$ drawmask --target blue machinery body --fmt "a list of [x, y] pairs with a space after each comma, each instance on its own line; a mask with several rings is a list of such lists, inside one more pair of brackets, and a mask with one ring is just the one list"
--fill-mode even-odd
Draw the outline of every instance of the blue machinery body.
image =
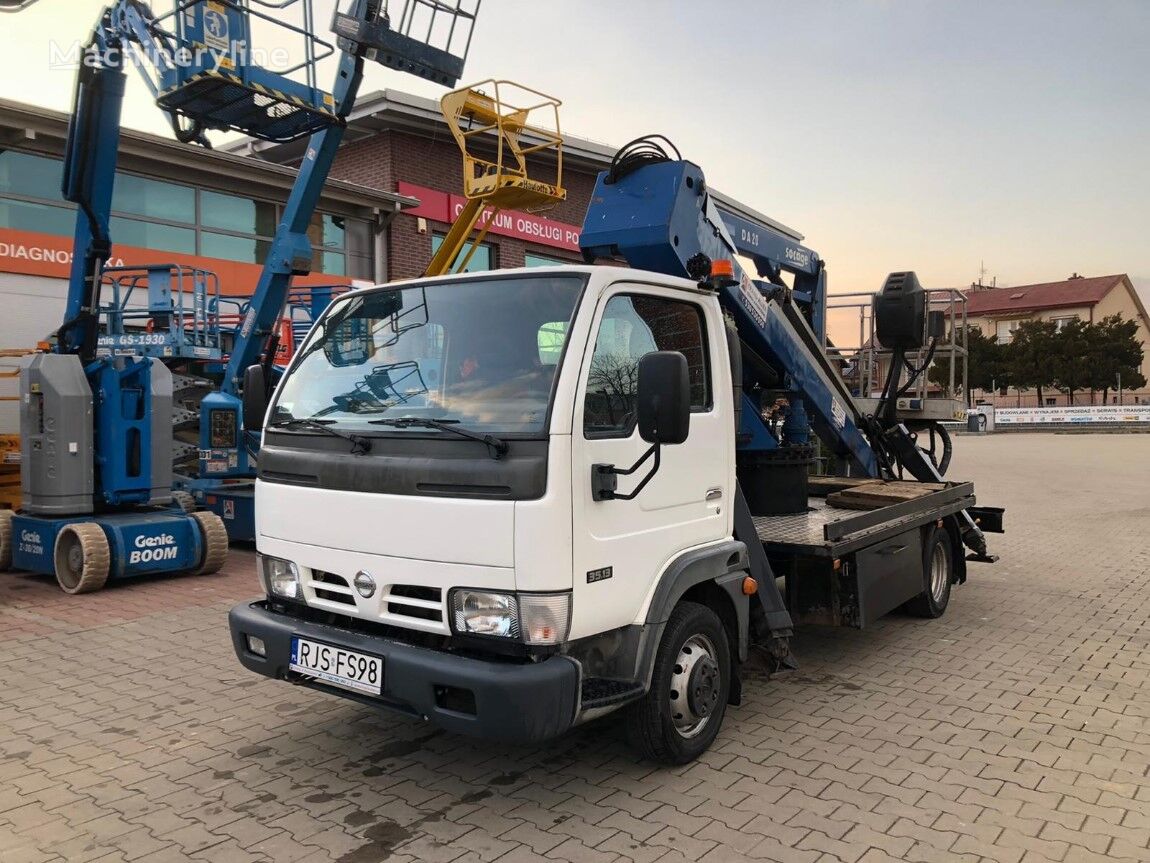
[[[35, 571], [54, 571], [52, 547], [64, 527], [92, 521], [102, 530], [111, 553], [110, 575], [195, 568], [205, 552], [196, 519], [169, 506], [170, 490], [156, 494], [158, 436], [171, 431], [158, 416], [167, 374], [157, 397], [152, 365], [162, 359], [228, 360], [220, 393], [205, 398], [201, 428], [201, 477], [191, 483], [198, 493], [220, 493], [215, 509], [250, 537], [254, 532], [249, 489], [232, 490], [220, 480], [253, 476], [237, 394], [243, 369], [264, 356], [269, 366], [274, 360], [277, 328], [294, 276], [311, 272], [312, 250], [306, 234], [360, 85], [365, 58], [442, 83], [454, 83], [460, 75], [480, 0], [469, 13], [456, 1], [405, 0], [394, 27], [380, 0], [355, 0], [332, 20], [340, 57], [332, 93], [316, 88], [316, 62], [337, 52], [337, 46], [317, 38], [311, 0], [173, 0], [170, 12], [157, 16], [144, 0], [118, 0], [101, 12], [78, 73], [64, 162], [63, 197], [79, 206], [64, 323], [57, 331], [55, 353], [62, 356], [44, 380], [69, 380], [69, 362], [79, 363], [88, 384], [91, 435], [70, 445], [88, 471], [79, 470], [67, 506], [31, 505], [15, 517], [14, 564]], [[132, 268], [106, 268], [112, 246], [110, 222], [126, 76], [128, 62], [136, 65], [179, 140], [207, 145], [206, 129], [233, 130], [274, 142], [312, 136], [253, 298], [237, 310], [240, 321], [225, 352], [218, 281], [206, 271], [166, 264]], [[303, 40], [302, 60], [279, 74], [253, 63], [251, 22], [258, 18]], [[129, 301], [133, 291], [147, 287], [147, 310], [133, 309]], [[44, 401], [77, 410], [74, 390]], [[302, 25], [284, 23], [284, 9], [300, 9]], [[446, 50], [425, 44], [447, 29]], [[58, 486], [30, 474], [33, 501], [38, 487]], [[132, 318], [145, 317], [154, 328], [132, 329]], [[426, 40], [409, 34], [426, 26]], [[100, 304], [103, 289], [110, 291], [110, 303]]]
[[[737, 330], [741, 353], [756, 360], [743, 366], [739, 443], [740, 453], [764, 453], [805, 444], [810, 427], [852, 474], [879, 477], [904, 469], [919, 481], [941, 481], [941, 474], [903, 424], [863, 414], [825, 353], [826, 276], [820, 257], [777, 228], [722, 210], [711, 194], [700, 166], [680, 158], [672, 159], [660, 148], [654, 157], [649, 138], [634, 142], [617, 155], [611, 169], [598, 177], [579, 240], [585, 259], [621, 256], [633, 267], [707, 282], [713, 260], [730, 260], [732, 276], [708, 281]], [[763, 408], [745, 392], [748, 385], [787, 391], [791, 407], [778, 435], [763, 420]], [[974, 559], [988, 560], [985, 538], [967, 511], [957, 514], [963, 542], [974, 552]], [[766, 281], [752, 279], [735, 257], [740, 254], [750, 257]], [[794, 288], [787, 288], [780, 276], [783, 271], [794, 275]], [[628, 153], [627, 149], [642, 142], [643, 147]]]
[[[622, 255], [631, 266], [686, 277], [693, 274], [688, 262], [699, 253], [711, 260], [730, 259], [735, 270], [731, 281], [718, 288], [720, 302], [733, 319], [743, 344], [779, 372], [785, 380], [764, 383], [793, 393], [791, 412], [784, 429], [784, 441], [797, 444], [804, 441], [803, 414], [836, 455], [850, 459], [857, 472], [877, 477], [879, 464], [862, 428], [862, 419], [849, 393], [828, 364], [820, 347], [825, 320], [825, 273], [819, 256], [777, 230], [719, 210], [708, 191], [702, 169], [686, 160], [651, 163], [609, 183], [607, 173], [599, 176], [581, 234], [581, 245], [587, 258]], [[765, 427], [760, 410], [745, 393], [741, 418], [741, 449], [774, 449], [781, 441]], [[795, 273], [797, 289], [788, 300], [778, 284], [753, 280], [734, 257], [741, 252], [752, 256], [763, 275], [778, 281], [780, 270]]]

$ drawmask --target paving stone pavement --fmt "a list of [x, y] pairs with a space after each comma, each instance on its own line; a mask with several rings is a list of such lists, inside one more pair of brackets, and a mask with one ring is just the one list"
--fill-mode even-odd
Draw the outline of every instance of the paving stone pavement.
[[256, 594], [252, 552], [236, 550], [222, 575], [132, 583], [86, 597], [65, 597], [43, 577], [0, 575], [0, 861], [284, 861], [371, 863], [411, 861], [793, 861], [1150, 861], [1150, 436], [1021, 434], [958, 439], [951, 476], [975, 478], [982, 503], [1007, 505], [1008, 535], [990, 538], [1003, 559], [994, 567], [975, 565], [944, 619], [932, 623], [893, 615], [866, 632], [805, 629], [795, 642], [802, 669], [785, 679], [751, 679], [712, 751], [691, 766], [666, 771], [636, 760], [609, 720], [542, 747], [490, 746], [246, 673], [233, 658], [224, 615], [232, 603]]

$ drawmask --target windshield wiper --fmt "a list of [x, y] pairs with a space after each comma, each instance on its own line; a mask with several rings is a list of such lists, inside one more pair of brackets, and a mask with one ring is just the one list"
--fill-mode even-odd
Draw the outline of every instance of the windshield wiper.
[[383, 425], [398, 428], [407, 428], [411, 427], [432, 428], [453, 433], [459, 436], [483, 443], [487, 446], [489, 455], [497, 460], [507, 453], [509, 446], [507, 442], [493, 435], [476, 432], [458, 426], [459, 420], [447, 420], [419, 417], [400, 417], [371, 420], [367, 422], [373, 425]]
[[330, 427], [336, 420], [321, 420], [313, 418], [291, 418], [270, 423], [268, 427], [287, 429], [297, 428], [317, 431], [349, 441], [353, 444], [352, 454], [365, 454], [371, 451], [372, 445], [370, 438], [355, 434], [338, 431]]

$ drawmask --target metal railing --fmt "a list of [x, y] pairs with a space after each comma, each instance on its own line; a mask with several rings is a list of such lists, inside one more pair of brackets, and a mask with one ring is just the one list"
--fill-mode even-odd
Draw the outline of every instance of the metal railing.
[[[906, 397], [922, 399], [964, 399], [968, 384], [967, 299], [962, 291], [952, 288], [926, 289], [928, 311], [942, 312], [945, 320], [944, 335], [938, 339], [930, 356], [930, 366], [918, 376]], [[877, 398], [881, 393], [890, 369], [892, 351], [882, 347], [877, 338], [872, 302], [875, 294], [868, 292], [845, 293], [827, 296], [828, 317], [835, 312], [854, 310], [857, 317], [858, 343], [845, 345], [825, 343], [824, 348], [829, 358], [838, 361], [844, 378], [853, 395], [860, 398]], [[931, 339], [924, 323], [923, 342], [928, 346], [906, 356], [907, 360], [916, 367], [921, 366], [930, 354]], [[947, 365], [946, 383], [941, 385], [932, 381], [930, 371], [942, 361]], [[910, 376], [905, 366], [900, 372], [898, 382], [901, 387]]]

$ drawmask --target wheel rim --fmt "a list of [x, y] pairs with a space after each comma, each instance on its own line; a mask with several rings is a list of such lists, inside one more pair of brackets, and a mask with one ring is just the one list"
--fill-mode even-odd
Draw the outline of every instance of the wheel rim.
[[949, 583], [949, 574], [950, 562], [947, 550], [942, 543], [936, 543], [933, 549], [931, 556], [930, 584], [932, 597], [936, 604], [941, 604], [945, 596]]
[[74, 532], [68, 531], [60, 540], [62, 547], [56, 562], [57, 575], [69, 590], [78, 584], [83, 568], [83, 549], [79, 540]]
[[695, 634], [686, 640], [682, 646], [672, 670], [669, 698], [670, 714], [675, 728], [682, 737], [690, 738], [699, 734], [708, 723], [718, 707], [722, 679], [715, 648], [710, 639], [701, 634]]

